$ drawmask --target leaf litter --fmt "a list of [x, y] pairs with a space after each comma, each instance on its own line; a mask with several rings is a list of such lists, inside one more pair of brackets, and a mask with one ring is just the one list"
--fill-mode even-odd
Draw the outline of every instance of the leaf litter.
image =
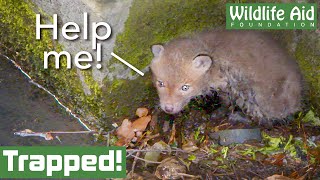
[[[140, 141], [133, 142], [133, 141], [127, 143], [127, 162], [129, 166], [133, 163], [135, 168], [128, 168], [128, 175], [126, 179], [130, 179], [138, 177], [142, 179], [255, 179], [266, 179], [270, 180], [279, 179], [289, 180], [290, 179], [310, 179], [320, 176], [320, 129], [316, 126], [318, 118], [315, 114], [310, 112], [298, 115], [296, 119], [288, 124], [275, 126], [271, 129], [263, 128], [259, 126], [242, 124], [229, 124], [226, 119], [212, 120], [205, 113], [199, 114], [199, 109], [192, 118], [192, 112], [187, 116], [172, 116], [154, 111], [149, 118], [158, 120], [152, 127], [148, 126], [144, 126], [144, 129], [139, 129], [145, 136], [141, 137]], [[216, 132], [222, 132], [226, 130], [247, 129], [259, 128], [261, 132], [261, 138], [248, 138], [242, 143], [233, 143], [226, 145], [221, 145], [217, 140], [210, 138], [210, 134]], [[147, 125], [150, 121], [144, 121]], [[157, 137], [151, 137], [156, 133]]]
[[[272, 129], [260, 128], [262, 141], [254, 140], [247, 140], [242, 143], [234, 143], [226, 145], [221, 145], [217, 140], [210, 138], [210, 134], [227, 130], [248, 128], [247, 124], [230, 124], [224, 118], [218, 119], [213, 119], [200, 110], [190, 112], [189, 116], [170, 116], [155, 110], [151, 114], [147, 108], [138, 108], [136, 112], [137, 118], [133, 120], [123, 119], [120, 126], [107, 133], [109, 138], [114, 138], [118, 140], [112, 141], [110, 145], [127, 146], [127, 160], [128, 170], [127, 179], [239, 179], [282, 179], [286, 180], [291, 179], [310, 179], [320, 176], [320, 138], [319, 119], [311, 110], [304, 114], [300, 113], [295, 120], [286, 125], [274, 126]], [[74, 134], [81, 133], [89, 133], [96, 134], [96, 131], [80, 131], [70, 132], [60, 131], [34, 132], [29, 129], [22, 130], [14, 134], [22, 137], [37, 136], [48, 140], [52, 140], [59, 135], [70, 133]]]

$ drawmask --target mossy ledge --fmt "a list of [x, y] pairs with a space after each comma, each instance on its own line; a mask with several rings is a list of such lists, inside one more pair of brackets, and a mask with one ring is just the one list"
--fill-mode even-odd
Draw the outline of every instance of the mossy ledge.
[[[55, 70], [52, 63], [48, 70], [43, 69], [43, 51], [55, 51], [60, 52], [63, 48], [57, 41], [53, 41], [50, 31], [43, 31], [41, 40], [35, 40], [35, 13], [41, 13], [47, 20], [51, 20], [29, 0], [20, 1], [10, 0], [0, 0], [0, 52], [9, 56], [18, 62], [36, 81], [50, 89], [71, 109], [89, 121], [91, 125], [99, 129], [108, 129], [114, 120], [120, 120], [124, 117], [133, 116], [137, 107], [144, 106], [152, 109], [157, 102], [157, 96], [151, 82], [151, 76], [148, 71], [144, 77], [139, 77], [133, 80], [124, 79], [104, 80], [104, 86], [100, 87], [93, 79], [91, 70], [81, 71], [90, 90], [92, 95], [85, 95], [76, 68], [69, 70], [62, 68]], [[207, 29], [218, 28], [225, 28], [225, 2], [218, 0], [210, 0], [206, 1], [196, 0], [189, 1], [179, 0], [172, 1], [168, 0], [163, 1], [153, 0], [134, 0], [123, 32], [116, 37], [114, 52], [135, 66], [139, 69], [145, 69], [149, 64], [152, 58], [150, 50], [151, 45], [158, 43], [164, 43], [176, 37]], [[296, 35], [289, 35], [280, 31], [274, 33], [286, 47], [296, 43], [296, 47], [291, 53], [297, 60], [310, 87], [308, 94], [312, 106], [320, 114], [320, 78], [319, 71], [320, 67], [319, 50], [319, 33], [306, 31], [305, 30], [295, 43]], [[115, 59], [111, 59], [109, 66], [111, 72], [113, 63], [120, 63]], [[65, 66], [65, 61], [61, 61], [64, 68]]]
[[[13, 59], [22, 66], [25, 71], [34, 79], [39, 83], [47, 88], [59, 97], [60, 100], [71, 109], [84, 117], [91, 117], [92, 120], [100, 118], [102, 113], [100, 112], [103, 107], [99, 100], [101, 97], [101, 91], [98, 87], [97, 83], [91, 78], [91, 71], [84, 71], [80, 72], [86, 77], [86, 82], [89, 86], [92, 93], [90, 96], [84, 94], [79, 77], [78, 76], [75, 68], [69, 69], [71, 70], [66, 69], [66, 59], [61, 60], [60, 69], [58, 70], [54, 68], [54, 61], [50, 60], [49, 68], [44, 70], [43, 63], [43, 57], [44, 51], [53, 51], [60, 52], [63, 48], [58, 42], [52, 39], [51, 31], [43, 30], [41, 40], [36, 40], [35, 32], [36, 28], [35, 25], [36, 13], [40, 13], [43, 18], [49, 21], [52, 19], [39, 9], [29, 0], [22, 1], [10, 0], [0, 0], [0, 52], [8, 56]], [[90, 124], [95, 125], [95, 121], [90, 122]]]

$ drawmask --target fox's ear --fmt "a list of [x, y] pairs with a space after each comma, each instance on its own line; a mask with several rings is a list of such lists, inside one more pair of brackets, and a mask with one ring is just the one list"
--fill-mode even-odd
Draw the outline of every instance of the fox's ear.
[[195, 57], [192, 62], [192, 66], [196, 69], [203, 72], [207, 71], [211, 66], [212, 64], [212, 60], [210, 56], [204, 55], [200, 55], [196, 57]]
[[150, 48], [152, 49], [152, 52], [156, 58], [158, 56], [163, 52], [164, 48], [163, 45], [154, 45]]

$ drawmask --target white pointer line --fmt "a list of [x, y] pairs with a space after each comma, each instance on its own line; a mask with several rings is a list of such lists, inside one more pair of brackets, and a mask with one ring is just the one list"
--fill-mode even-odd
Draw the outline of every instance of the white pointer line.
[[130, 68], [135, 71], [142, 76], [144, 76], [144, 73], [139, 70], [129, 63], [124, 60], [120, 57], [112, 52], [111, 51], [111, 55], [126, 65]]

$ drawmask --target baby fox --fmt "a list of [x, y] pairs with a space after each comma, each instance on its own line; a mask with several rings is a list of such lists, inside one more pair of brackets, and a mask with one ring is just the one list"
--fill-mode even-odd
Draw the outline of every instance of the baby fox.
[[248, 116], [259, 120], [272, 120], [283, 119], [301, 109], [302, 87], [302, 77], [298, 66], [292, 58], [286, 54], [285, 50], [266, 33], [253, 31], [235, 31], [213, 30], [214, 31], [202, 32], [192, 37], [176, 39], [164, 45], [152, 45], [152, 51], [154, 57], [151, 63], [151, 68], [155, 85], [159, 94], [161, 107], [166, 113], [173, 114], [180, 112], [191, 99], [197, 96], [210, 94], [212, 90], [217, 91], [223, 102], [226, 106], [234, 105], [238, 107]]

